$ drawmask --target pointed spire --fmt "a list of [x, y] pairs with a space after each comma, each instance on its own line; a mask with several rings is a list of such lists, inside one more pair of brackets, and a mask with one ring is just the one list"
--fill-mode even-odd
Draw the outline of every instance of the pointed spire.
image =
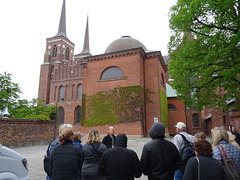
[[84, 41], [83, 48], [82, 52], [79, 54], [86, 54], [87, 56], [91, 56], [89, 48], [89, 35], [88, 20], [88, 15], [87, 18], [87, 22], [86, 26], [85, 35]]
[[62, 35], [66, 37], [67, 39], [66, 32], [66, 15], [65, 4], [65, 0], [63, 0], [63, 2], [61, 14], [59, 25], [58, 32], [55, 36], [60, 36]]

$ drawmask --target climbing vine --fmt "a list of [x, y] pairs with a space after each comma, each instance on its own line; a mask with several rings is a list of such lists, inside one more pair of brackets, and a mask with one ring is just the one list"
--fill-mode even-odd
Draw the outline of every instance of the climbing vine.
[[117, 87], [112, 90], [108, 91], [102, 91], [90, 96], [85, 97], [85, 102], [82, 106], [86, 107], [82, 123], [83, 122], [85, 126], [92, 126], [110, 124], [117, 124], [127, 122], [131, 122], [140, 121], [144, 118], [143, 115], [143, 109], [146, 102], [153, 102], [149, 99], [151, 98], [152, 91], [148, 89], [145, 89], [141, 86], [131, 86], [127, 87]]
[[161, 120], [165, 127], [168, 127], [168, 112], [167, 101], [167, 97], [165, 93], [160, 89], [159, 88], [160, 98], [160, 104], [161, 116]]

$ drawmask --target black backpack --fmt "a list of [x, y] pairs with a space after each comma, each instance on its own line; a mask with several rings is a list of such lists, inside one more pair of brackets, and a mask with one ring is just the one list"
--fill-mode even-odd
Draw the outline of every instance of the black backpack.
[[182, 162], [183, 166], [186, 166], [187, 163], [190, 158], [195, 156], [195, 151], [193, 147], [193, 143], [191, 143], [191, 142], [187, 140], [185, 136], [181, 134], [178, 134], [182, 136], [183, 140], [181, 145], [179, 149], [179, 152], [182, 159]]

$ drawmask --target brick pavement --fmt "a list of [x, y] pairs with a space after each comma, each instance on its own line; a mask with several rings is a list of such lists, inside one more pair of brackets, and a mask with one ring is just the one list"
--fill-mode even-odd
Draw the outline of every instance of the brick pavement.
[[[43, 168], [43, 158], [45, 153], [48, 146], [49, 145], [36, 145], [38, 146], [22, 147], [13, 149], [18, 152], [27, 158], [28, 162], [29, 175], [31, 180], [41, 180], [45, 179], [46, 175]], [[141, 157], [142, 149], [144, 145], [145, 144], [150, 141], [151, 141], [151, 139], [146, 137], [145, 138], [133, 136], [128, 136], [128, 148], [133, 150], [137, 153], [139, 158]], [[147, 180], [147, 177], [143, 175], [141, 175], [143, 176], [137, 179], [139, 180], [139, 179], [143, 180]], [[84, 144], [86, 136], [86, 134], [83, 139], [82, 138]]]

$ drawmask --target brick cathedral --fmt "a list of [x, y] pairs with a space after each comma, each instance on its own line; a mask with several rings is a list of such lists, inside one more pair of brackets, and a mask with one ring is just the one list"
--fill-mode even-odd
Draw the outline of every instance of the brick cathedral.
[[[65, 0], [63, 2], [60, 20], [57, 34], [53, 37], [46, 39], [46, 50], [43, 64], [41, 65], [38, 98], [46, 100], [46, 105], [53, 105], [58, 107], [57, 120], [57, 124], [68, 123], [73, 125], [75, 130], [78, 130], [84, 133], [88, 133], [91, 128], [97, 127], [101, 133], [106, 133], [109, 125], [114, 125], [117, 133], [122, 133], [138, 135], [148, 134], [149, 130], [154, 122], [161, 122], [167, 118], [166, 78], [167, 68], [160, 51], [148, 51], [146, 47], [139, 41], [129, 36], [124, 36], [114, 41], [108, 46], [103, 54], [95, 55], [91, 54], [89, 48], [89, 39], [88, 22], [87, 20], [82, 53], [74, 54], [74, 43], [68, 39], [66, 32], [66, 19]], [[149, 95], [149, 103], [146, 99], [147, 90], [152, 91]], [[96, 106], [98, 108], [92, 109]]]
[[150, 51], [139, 41], [129, 36], [124, 36], [110, 43], [103, 54], [95, 55], [91, 55], [90, 50], [88, 24], [87, 20], [82, 53], [74, 54], [74, 43], [68, 39], [66, 32], [66, 19], [65, 0], [63, 0], [61, 15], [57, 34], [53, 37], [46, 39], [46, 51], [44, 57], [44, 61], [41, 66], [38, 99], [44, 99], [46, 105], [53, 105], [58, 107], [56, 120], [57, 124], [68, 123], [74, 125], [74, 130], [88, 133], [91, 128], [96, 127], [102, 134], [106, 133], [109, 125], [114, 125], [117, 133], [123, 133], [135, 135], [147, 135], [151, 127], [154, 122], [163, 122], [166, 127], [166, 133], [172, 135], [176, 133], [174, 125], [181, 121], [187, 124], [188, 132], [192, 134], [203, 131], [209, 136], [211, 128], [217, 126], [221, 126], [228, 130], [228, 125], [240, 126], [240, 115], [239, 111], [232, 109], [228, 111], [212, 109], [205, 109], [200, 112], [186, 106], [182, 101], [178, 99], [175, 90], [170, 86], [171, 80], [167, 72], [168, 68], [168, 62], [171, 60], [169, 56], [162, 56], [160, 51]]

